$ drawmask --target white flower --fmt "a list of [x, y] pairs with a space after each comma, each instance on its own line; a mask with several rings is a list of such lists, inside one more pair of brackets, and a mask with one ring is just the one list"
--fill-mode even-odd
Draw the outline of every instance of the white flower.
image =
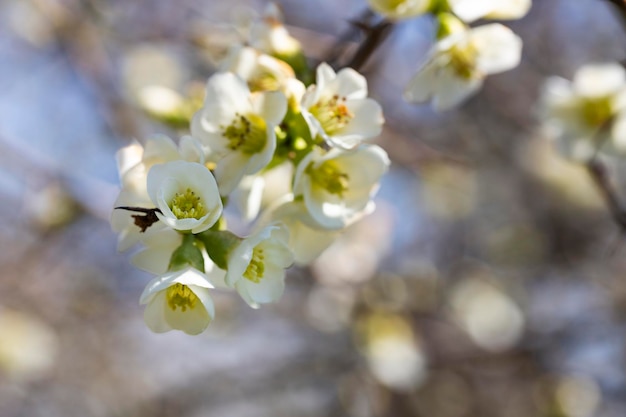
[[373, 10], [390, 19], [407, 19], [425, 13], [428, 9], [431, 3], [431, 0], [368, 0], [369, 5]]
[[249, 41], [251, 46], [265, 53], [276, 56], [282, 57], [297, 54], [301, 51], [301, 45], [299, 41], [291, 36], [283, 24], [283, 19], [282, 14], [275, 3], [268, 3], [262, 19], [259, 19], [253, 22], [250, 28]]
[[622, 152], [626, 150], [626, 72], [620, 64], [595, 64], [585, 66], [579, 69], [571, 82], [558, 77], [550, 77], [543, 88], [542, 104], [547, 127], [552, 130], [560, 148], [566, 156], [579, 160], [590, 159], [596, 151], [606, 145]]
[[351, 152], [335, 148], [325, 153], [317, 148], [312, 151], [301, 161], [296, 170], [294, 181], [294, 195], [303, 196], [304, 202], [311, 216], [322, 228], [333, 229], [341, 229], [351, 223], [372, 205], [371, 197], [378, 190], [378, 182], [389, 166], [389, 160], [385, 150], [375, 145], [362, 145]]
[[237, 75], [230, 73], [218, 73], [210, 78], [207, 84], [205, 102], [203, 107], [193, 118], [191, 126], [192, 135], [201, 141], [210, 151], [209, 157], [216, 163], [215, 176], [220, 187], [220, 195], [228, 195], [237, 185], [244, 175], [254, 174], [264, 168], [272, 159], [276, 146], [275, 126], [281, 122], [286, 112], [287, 104], [284, 94], [277, 91], [251, 94], [246, 82]]
[[[162, 135], [158, 135], [151, 138], [146, 142], [145, 147], [136, 142], [119, 150], [116, 155], [120, 180], [122, 188], [114, 206], [119, 207], [123, 206], [132, 207], [150, 208], [154, 207], [147, 191], [147, 174], [152, 165], [177, 160], [186, 160], [204, 163], [204, 154], [200, 144], [196, 140], [189, 136], [182, 137], [178, 146], [169, 137]], [[130, 211], [117, 209], [113, 211], [111, 218], [112, 229], [119, 234], [118, 241], [118, 251], [126, 250], [138, 242], [143, 234], [138, 226], [134, 224], [134, 220], [132, 216], [137, 214]], [[149, 228], [146, 233], [162, 228], [164, 226], [157, 223]]]
[[239, 185], [231, 194], [229, 200], [234, 202], [241, 213], [243, 220], [250, 221], [257, 217], [261, 208], [263, 193], [265, 186], [265, 181], [263, 177], [259, 175], [251, 175], [243, 178]]
[[[323, 229], [320, 229], [316, 222], [311, 217], [306, 207], [302, 201], [293, 202], [293, 195], [287, 195], [276, 201], [274, 205], [270, 206], [258, 223], [261, 225], [270, 224], [274, 222], [279, 222], [285, 225], [289, 231], [289, 237], [288, 246], [293, 253], [295, 265], [307, 265], [315, 259], [327, 248], [332, 244], [339, 235], [339, 231]], [[374, 209], [370, 204], [369, 208]]]
[[274, 224], [265, 228], [243, 240], [228, 256], [228, 266], [226, 276], [226, 283], [236, 289], [244, 300], [251, 306], [256, 308], [260, 304], [268, 303], [278, 300], [284, 291], [285, 268], [289, 267], [293, 262], [293, 255], [288, 246], [288, 230], [283, 224]]
[[199, 233], [208, 229], [218, 220], [222, 213], [222, 204], [215, 180], [209, 170], [203, 165], [198, 163], [182, 161], [175, 161], [153, 166], [148, 173], [147, 181], [148, 193], [153, 203], [161, 211], [156, 213], [158, 218], [168, 226], [181, 231], [190, 231], [194, 233]]
[[286, 85], [289, 79], [293, 79], [295, 76], [293, 69], [285, 62], [266, 54], [264, 54], [253, 48], [249, 47], [235, 46], [231, 50], [220, 66], [220, 71], [232, 72], [238, 75], [246, 81], [251, 91], [273, 91], [278, 90], [285, 91]]
[[513, 68], [519, 64], [521, 56], [522, 40], [505, 26], [498, 24], [490, 24], [454, 33], [437, 42], [428, 54], [428, 58], [410, 82], [405, 91], [405, 100], [412, 102], [423, 102], [431, 99], [436, 110], [446, 110], [462, 102], [479, 90], [483, 83], [484, 78], [489, 74], [499, 73]]
[[193, 268], [187, 268], [182, 270], [167, 273], [152, 280], [145, 288], [140, 298], [140, 304], [145, 305], [144, 318], [147, 325], [151, 330], [157, 333], [166, 332], [173, 329], [180, 330], [188, 334], [195, 335], [204, 331], [215, 315], [214, 305], [209, 293], [209, 289], [214, 287], [200, 271]]
[[302, 100], [302, 113], [309, 126], [314, 137], [318, 135], [333, 145], [348, 149], [355, 147], [364, 139], [372, 138], [380, 134], [384, 120], [381, 107], [375, 100], [367, 98], [367, 81], [362, 75], [350, 68], [345, 68], [336, 73], [327, 63], [323, 63], [318, 66], [316, 74], [316, 84], [309, 87]]
[[505, 20], [514, 19], [518, 19], [526, 15], [532, 4], [532, 0], [447, 0], [452, 10], [458, 17], [467, 22], [472, 22], [481, 18], [500, 19]]

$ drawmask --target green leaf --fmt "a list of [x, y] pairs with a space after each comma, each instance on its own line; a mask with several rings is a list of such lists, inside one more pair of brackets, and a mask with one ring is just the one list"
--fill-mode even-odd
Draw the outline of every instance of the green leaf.
[[202, 272], [205, 272], [204, 265], [204, 259], [201, 251], [195, 244], [195, 239], [193, 234], [185, 234], [183, 238], [183, 242], [173, 253], [170, 259], [169, 270], [172, 271], [183, 269], [190, 266]]
[[226, 270], [228, 262], [228, 257], [232, 250], [241, 242], [241, 238], [228, 231], [224, 230], [220, 231], [209, 230], [194, 236], [203, 243], [208, 254], [212, 261], [220, 268]]

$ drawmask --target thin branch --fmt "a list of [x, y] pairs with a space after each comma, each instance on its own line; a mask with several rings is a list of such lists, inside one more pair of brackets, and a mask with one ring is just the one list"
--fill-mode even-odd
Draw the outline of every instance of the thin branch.
[[622, 23], [624, 27], [625, 30], [626, 28], [626, 0], [605, 0], [613, 4], [618, 10], [621, 16]]
[[601, 192], [610, 211], [614, 221], [619, 226], [623, 233], [626, 233], [626, 212], [622, 207], [614, 188], [610, 180], [606, 166], [596, 158], [587, 163], [587, 168], [596, 185]]
[[384, 20], [374, 26], [364, 26], [363, 28], [366, 32], [366, 37], [347, 66], [352, 68], [358, 71], [364, 65], [380, 44], [385, 40], [394, 24], [388, 20]]
[[345, 31], [337, 38], [332, 47], [325, 55], [324, 61], [330, 64], [331, 66], [336, 67], [341, 56], [345, 52], [347, 43], [358, 36], [364, 26], [369, 24], [375, 16], [375, 15], [369, 8], [365, 10], [356, 18], [348, 20], [349, 25]]

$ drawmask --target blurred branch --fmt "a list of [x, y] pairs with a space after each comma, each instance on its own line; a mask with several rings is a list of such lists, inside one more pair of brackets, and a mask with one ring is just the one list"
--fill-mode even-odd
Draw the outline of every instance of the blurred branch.
[[[386, 38], [393, 24], [391, 21], [384, 19], [378, 22], [377, 15], [368, 9], [362, 12], [355, 19], [349, 20], [350, 26], [336, 40], [333, 46], [328, 52], [324, 60], [334, 68], [346, 66], [358, 70], [362, 67], [377, 48]], [[360, 44], [358, 48], [350, 60], [344, 66], [340, 62], [340, 58], [346, 51], [348, 42], [355, 38], [360, 32], [365, 34], [365, 38]]]
[[625, 29], [626, 29], [626, 0], [605, 0], [614, 5], [618, 10], [621, 16], [622, 23]]
[[375, 17], [374, 13], [369, 9], [365, 9], [357, 18], [348, 21], [349, 25], [345, 31], [339, 35], [331, 49], [327, 53], [324, 61], [330, 64], [331, 66], [336, 67], [341, 56], [345, 51], [347, 44], [359, 34], [362, 29], [362, 25], [366, 24]]
[[600, 161], [595, 158], [587, 163], [587, 168], [592, 178], [604, 197], [615, 223], [619, 226], [623, 233], [626, 233], [626, 212], [622, 207], [612, 184], [610, 180], [606, 166]]
[[366, 32], [366, 37], [347, 66], [352, 68], [358, 71], [367, 61], [381, 43], [385, 40], [394, 24], [388, 20], [384, 20], [374, 26], [364, 25], [360, 27]]

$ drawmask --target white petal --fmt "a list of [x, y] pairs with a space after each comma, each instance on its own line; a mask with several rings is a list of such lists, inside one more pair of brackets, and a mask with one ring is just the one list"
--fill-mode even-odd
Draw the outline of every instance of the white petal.
[[457, 76], [449, 70], [445, 70], [440, 72], [439, 76], [436, 83], [436, 93], [433, 100], [433, 106], [438, 111], [442, 111], [450, 109], [464, 101], [476, 92], [482, 86], [483, 78], [478, 78], [464, 79]]
[[329, 138], [331, 143], [344, 149], [352, 149], [364, 139], [372, 138], [377, 136], [381, 133], [384, 120], [382, 109], [379, 103], [372, 99], [361, 99], [357, 100], [348, 100], [346, 104], [348, 108], [354, 117], [348, 125]]
[[211, 320], [215, 318], [215, 308], [214, 303], [210, 295], [210, 290], [203, 286], [189, 285], [188, 286], [194, 293], [198, 298], [206, 310]]
[[364, 76], [360, 74], [352, 68], [344, 68], [338, 72], [335, 80], [333, 80], [333, 92], [339, 96], [349, 99], [361, 99], [366, 97], [368, 92], [367, 87], [367, 82]]
[[230, 194], [230, 201], [234, 202], [241, 213], [245, 221], [250, 221], [257, 217], [261, 208], [263, 193], [265, 186], [265, 181], [263, 177], [259, 175], [250, 175], [242, 178], [237, 188]]
[[196, 305], [196, 307], [192, 309], [189, 308], [184, 311], [180, 308], [173, 310], [167, 307], [164, 307], [164, 319], [171, 328], [179, 330], [191, 335], [195, 335], [199, 334], [207, 328], [211, 321], [211, 318], [206, 309], [202, 306]]
[[499, 1], [507, 1], [505, 0], [448, 0], [448, 2], [453, 11], [458, 17], [466, 22], [472, 22], [486, 15], [491, 12], [496, 8]]
[[137, 253], [131, 258], [131, 262], [135, 267], [154, 274], [162, 274], [167, 272], [171, 257], [173, 253], [170, 247], [159, 247], [157, 248], [145, 249]]
[[429, 100], [433, 95], [438, 66], [437, 61], [431, 58], [420, 68], [410, 81], [406, 87], [403, 96], [406, 101], [414, 103], [421, 103]]
[[205, 164], [205, 158], [204, 151], [200, 142], [196, 139], [188, 135], [185, 135], [180, 139], [179, 150], [181, 157], [185, 160], [191, 162], [196, 162], [201, 164]]
[[245, 286], [247, 294], [254, 303], [262, 304], [269, 303], [276, 301], [282, 296], [285, 287], [284, 278], [284, 270], [276, 271], [269, 268], [265, 271], [267, 276], [262, 277], [258, 283], [255, 283], [246, 279], [243, 279], [236, 283], [236, 287], [239, 291], [240, 287]]
[[626, 115], [622, 115], [613, 123], [612, 134], [613, 144], [618, 151], [622, 153], [626, 153]]
[[611, 63], [607, 64], [599, 64], [585, 65], [578, 70], [573, 80], [574, 90], [577, 94], [587, 97], [596, 97], [608, 95], [616, 92], [623, 88], [626, 81], [626, 70], [620, 65], [616, 63]]
[[521, 39], [506, 27], [500, 24], [490, 24], [475, 28], [470, 31], [470, 42], [477, 48], [478, 52], [476, 59], [476, 68], [485, 74], [499, 73], [516, 67], [519, 63], [521, 58], [522, 44]]
[[144, 311], [144, 320], [147, 326], [155, 333], [163, 333], [172, 330], [172, 328], [167, 322], [165, 318], [165, 311], [167, 303], [165, 299], [166, 295], [165, 292], [160, 292], [149, 302]]
[[130, 169], [141, 162], [144, 149], [138, 142], [134, 141], [131, 145], [122, 148], [116, 152], [116, 157], [118, 172], [121, 180], [125, 173]]
[[491, 12], [486, 15], [486, 18], [493, 19], [507, 20], [510, 19], [518, 19], [526, 15], [530, 9], [532, 5], [532, 0], [505, 0], [507, 1], [502, 1], [493, 8]]
[[316, 72], [316, 83], [317, 87], [316, 87], [318, 91], [325, 91], [328, 85], [336, 78], [336, 74], [334, 70], [327, 63], [323, 62], [317, 67]]
[[369, 0], [370, 7], [375, 11], [391, 19], [406, 19], [425, 13], [432, 2], [429, 0], [409, 0], [396, 4], [399, 2], [387, 0]]
[[283, 92], [277, 91], [273, 91], [271, 92], [258, 93], [253, 96], [253, 111], [264, 119], [267, 124], [272, 126], [272, 127], [281, 123], [287, 111], [287, 100]]
[[215, 176], [219, 185], [219, 191], [222, 196], [227, 196], [237, 187], [243, 177], [247, 174], [250, 157], [240, 152], [230, 152], [219, 161], [214, 171]]
[[143, 161], [149, 163], [158, 163], [180, 159], [178, 149], [174, 141], [170, 138], [164, 135], [153, 135], [146, 143], [143, 155]]

